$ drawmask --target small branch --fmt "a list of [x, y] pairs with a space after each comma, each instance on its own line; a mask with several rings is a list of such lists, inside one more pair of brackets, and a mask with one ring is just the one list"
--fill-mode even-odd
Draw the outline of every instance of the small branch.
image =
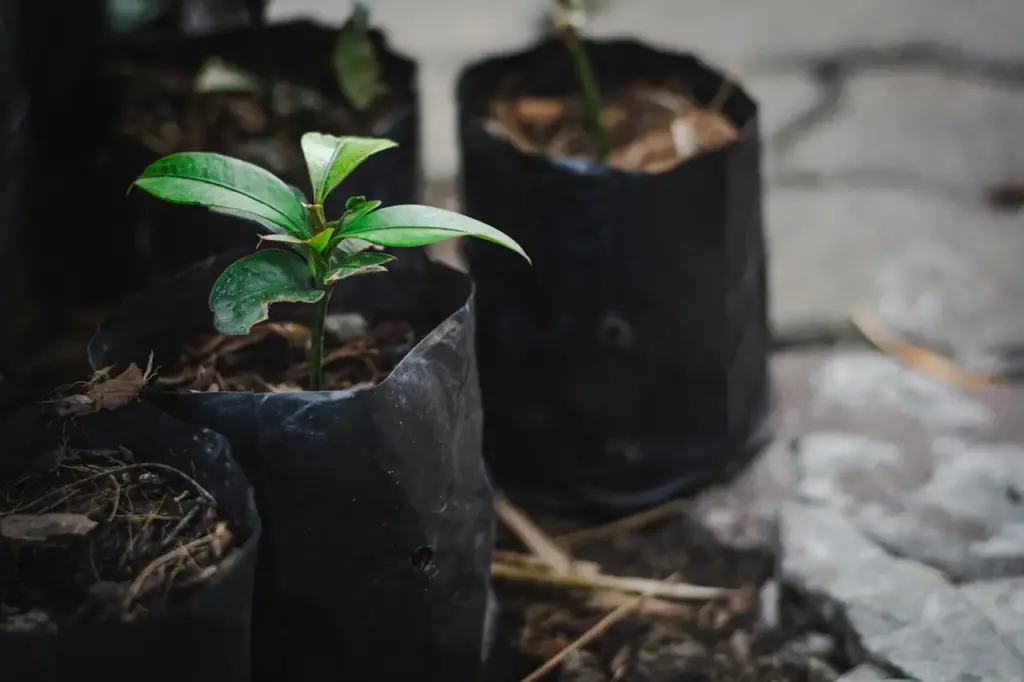
[[880, 318], [868, 309], [860, 309], [851, 316], [852, 323], [869, 342], [882, 352], [898, 359], [910, 367], [957, 386], [968, 388], [986, 388], [1000, 384], [1000, 377], [994, 374], [973, 372], [962, 368], [953, 361], [930, 349], [903, 341], [890, 332]]
[[153, 573], [172, 562], [190, 557], [192, 552], [206, 546], [223, 547], [231, 540], [231, 535], [224, 524], [219, 524], [214, 532], [180, 546], [157, 558], [145, 567], [130, 585], [126, 592], [122, 602], [122, 612], [127, 613], [135, 600], [140, 594], [145, 583]]
[[309, 357], [309, 369], [310, 391], [323, 391], [323, 354], [326, 323], [333, 286], [328, 284], [322, 298], [313, 305], [313, 322], [311, 330]]
[[495, 508], [500, 519], [519, 539], [522, 543], [542, 561], [557, 575], [566, 575], [577, 572], [572, 556], [561, 548], [522, 511], [507, 500], [504, 495], [498, 493], [495, 497]]
[[698, 601], [716, 599], [728, 596], [732, 590], [719, 587], [685, 584], [667, 585], [660, 581], [642, 578], [624, 577], [600, 574], [575, 573], [571, 574], [558, 574], [543, 570], [512, 566], [498, 563], [492, 563], [492, 577], [499, 579], [555, 585], [571, 588], [610, 590], [633, 593], [640, 593], [677, 601]]
[[[639, 608], [653, 592], [647, 592], [614, 610], [602, 619], [590, 629], [529, 675], [523, 678], [522, 682], [535, 682], [553, 670], [562, 663], [572, 654], [596, 639], [613, 625], [621, 620]], [[674, 574], [663, 581], [655, 582], [655, 586], [670, 587], [678, 578], [679, 574]]]
[[656, 522], [680, 512], [690, 504], [690, 500], [684, 498], [674, 500], [657, 507], [598, 526], [575, 531], [558, 536], [554, 540], [560, 547], [567, 548], [577, 544], [585, 543], [630, 531], [634, 531], [651, 525]]
[[576, 7], [573, 0], [556, 0], [555, 24], [573, 59], [579, 85], [586, 109], [588, 131], [594, 145], [599, 162], [606, 162], [611, 152], [606, 130], [601, 119], [601, 99], [595, 75], [584, 45], [577, 32], [577, 18], [582, 11]]

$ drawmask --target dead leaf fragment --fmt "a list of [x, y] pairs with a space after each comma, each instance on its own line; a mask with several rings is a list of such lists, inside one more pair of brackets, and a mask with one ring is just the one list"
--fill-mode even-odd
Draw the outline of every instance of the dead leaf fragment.
[[56, 401], [56, 412], [62, 416], [75, 416], [93, 413], [103, 410], [113, 410], [126, 406], [135, 400], [153, 375], [153, 357], [151, 353], [145, 372], [133, 363], [117, 376], [109, 377], [108, 369], [99, 370], [89, 383], [85, 392], [65, 397]]
[[24, 542], [43, 542], [70, 537], [84, 536], [96, 527], [97, 523], [83, 514], [63, 513], [48, 513], [46, 514], [13, 514], [0, 518], [0, 536], [8, 540]]

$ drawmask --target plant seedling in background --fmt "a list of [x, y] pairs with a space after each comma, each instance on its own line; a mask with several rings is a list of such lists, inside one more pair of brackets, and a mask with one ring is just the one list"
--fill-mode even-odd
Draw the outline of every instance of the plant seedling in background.
[[356, 167], [373, 155], [398, 145], [387, 139], [334, 136], [312, 132], [302, 135], [301, 143], [314, 193], [309, 203], [301, 193], [261, 167], [233, 158], [209, 152], [175, 153], [150, 164], [132, 184], [159, 198], [173, 203], [197, 205], [257, 223], [269, 233], [260, 239], [285, 245], [288, 249], [262, 249], [231, 264], [212, 286], [209, 303], [217, 330], [228, 335], [246, 335], [254, 325], [268, 318], [270, 304], [287, 301], [314, 304], [309, 362], [311, 390], [323, 389], [323, 348], [325, 324], [331, 293], [339, 281], [357, 275], [381, 272], [394, 257], [373, 248], [420, 246], [460, 236], [472, 236], [495, 242], [530, 260], [519, 245], [501, 231], [461, 214], [429, 206], [403, 205], [380, 208], [381, 202], [359, 196], [348, 199], [343, 215], [330, 221], [324, 213], [323, 202]]
[[382, 94], [387, 91], [387, 86], [381, 80], [379, 59], [369, 33], [369, 0], [354, 0], [353, 11], [349, 19], [339, 32], [336, 40], [332, 57], [332, 68], [341, 90], [352, 105], [359, 111], [364, 111]]
[[587, 9], [583, 0], [555, 0], [554, 25], [572, 56], [579, 86], [584, 102], [587, 120], [587, 127], [599, 161], [606, 162], [611, 152], [606, 130], [601, 118], [601, 99], [594, 72], [585, 48], [578, 32], [585, 20]]

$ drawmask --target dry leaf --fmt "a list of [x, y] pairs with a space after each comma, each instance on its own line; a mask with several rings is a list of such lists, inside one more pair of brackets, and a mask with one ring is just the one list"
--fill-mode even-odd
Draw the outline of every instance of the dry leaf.
[[525, 97], [518, 100], [515, 105], [516, 113], [520, 119], [524, 120], [528, 123], [548, 123], [561, 116], [564, 110], [564, 104], [556, 99], [535, 97]]
[[108, 369], [98, 370], [84, 393], [68, 396], [56, 401], [56, 412], [62, 416], [75, 416], [93, 413], [102, 410], [113, 410], [128, 405], [136, 399], [153, 375], [153, 357], [151, 353], [145, 372], [132, 362], [122, 373], [114, 377], [109, 377]]
[[0, 536], [8, 540], [27, 542], [44, 542], [48, 540], [86, 535], [96, 527], [98, 523], [81, 514], [61, 513], [49, 513], [47, 514], [13, 514], [0, 518]]

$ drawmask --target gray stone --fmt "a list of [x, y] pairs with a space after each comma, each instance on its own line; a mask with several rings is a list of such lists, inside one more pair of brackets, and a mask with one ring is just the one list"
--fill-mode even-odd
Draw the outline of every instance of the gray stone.
[[775, 553], [778, 549], [777, 524], [777, 509], [780, 502], [790, 496], [796, 483], [795, 459], [784, 441], [776, 441], [756, 457], [752, 463], [728, 483], [707, 489], [696, 496], [687, 513], [723, 544], [738, 550], [757, 550]]
[[838, 510], [864, 534], [893, 553], [930, 565], [961, 581], [1024, 575], [1024, 446], [1024, 424], [1019, 417], [1024, 408], [1024, 387], [961, 389], [903, 365], [877, 352], [849, 352], [782, 354], [772, 360], [779, 401], [781, 436], [798, 439], [791, 452], [797, 480], [795, 490], [804, 501]]
[[925, 42], [962, 46], [968, 54], [1017, 59], [1024, 54], [1017, 28], [1024, 19], [1024, 7], [1015, 0], [978, 0], [968, 4], [955, 0], [902, 0], [898, 4], [881, 0], [821, 0], [810, 6], [800, 0], [776, 0], [770, 3], [751, 3], [744, 0], [644, 0], [640, 2], [613, 1], [592, 23], [588, 30], [591, 35], [638, 35], [663, 44], [692, 46], [724, 59], [755, 59], [759, 56], [800, 51], [829, 52], [855, 48], [881, 48], [897, 44]]
[[837, 682], [899, 682], [906, 679], [893, 677], [880, 668], [869, 663], [859, 665], [841, 676]]
[[881, 662], [917, 679], [938, 682], [1024, 679], [1024, 657], [1006, 643], [987, 615], [939, 573], [912, 561], [892, 556], [861, 534], [853, 523], [832, 507], [791, 501], [782, 506], [780, 522], [783, 548], [782, 571], [784, 581], [811, 599], [821, 613], [831, 615], [834, 626], [849, 628], [869, 659]]
[[[753, 61], [765, 55], [803, 51], [830, 52], [845, 49], [926, 42], [961, 46], [968, 55], [1008, 59], [1024, 57], [1019, 31], [1024, 12], [1019, 0], [902, 0], [897, 4], [886, 0], [820, 0], [810, 10], [803, 0], [777, 0], [771, 3], [750, 3], [743, 0], [645, 0], [638, 2], [614, 0], [591, 20], [586, 32], [594, 37], [639, 36], [652, 42], [706, 51], [717, 58]], [[398, 46], [418, 56], [468, 53], [507, 49], [535, 37], [540, 13], [551, 0], [520, 0], [484, 3], [477, 0], [375, 0], [375, 19], [389, 30]], [[269, 14], [274, 20], [303, 14], [338, 22], [347, 15], [350, 4], [333, 0], [280, 0], [270, 3]]]
[[1024, 447], [972, 445], [950, 438], [936, 438], [931, 451], [903, 451], [894, 445], [840, 432], [815, 432], [801, 441], [798, 460], [803, 474], [797, 490], [805, 500], [838, 509], [866, 535], [888, 549], [935, 567], [956, 578], [1024, 574], [1024, 507], [1007, 492], [1024, 487]]
[[986, 185], [1024, 176], [1024, 92], [1019, 83], [1003, 83], [921, 69], [888, 69], [857, 74], [846, 84], [840, 109], [835, 116], [808, 131], [786, 159], [786, 166], [837, 177], [856, 171], [858, 178], [874, 177], [877, 186], [905, 184], [909, 187], [965, 188], [979, 199]]
[[961, 587], [961, 592], [989, 617], [1002, 634], [1004, 639], [1024, 656], [1024, 577], [970, 583]]
[[784, 323], [811, 318], [843, 318], [859, 308], [874, 312], [894, 330], [948, 345], [961, 352], [979, 352], [991, 347], [1024, 340], [1024, 279], [1018, 273], [1024, 258], [1024, 217], [994, 213], [985, 208], [935, 194], [889, 189], [825, 188], [809, 189], [777, 188], [767, 196], [767, 224], [771, 257], [770, 284], [773, 320]]

